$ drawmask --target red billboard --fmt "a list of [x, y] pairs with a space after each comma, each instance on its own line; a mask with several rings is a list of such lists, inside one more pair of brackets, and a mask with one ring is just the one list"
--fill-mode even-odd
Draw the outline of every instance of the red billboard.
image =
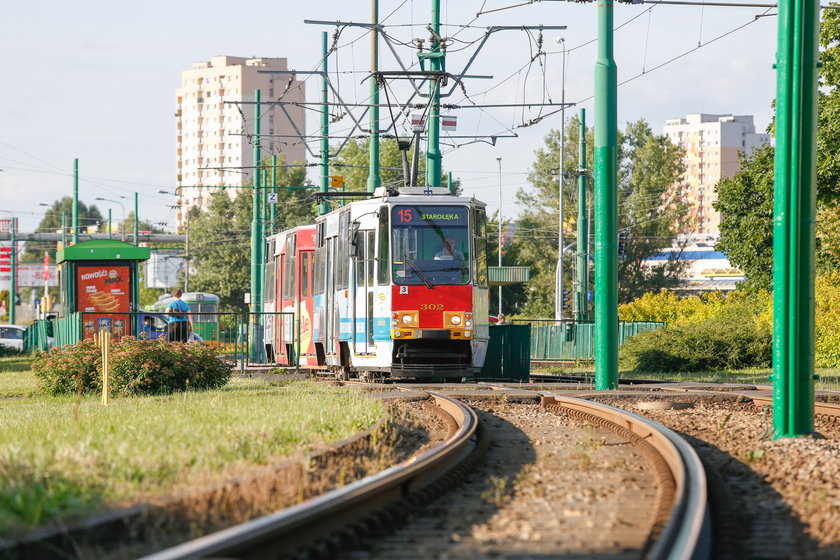
[[96, 266], [77, 266], [77, 311], [84, 313], [83, 318], [84, 338], [91, 338], [96, 332], [103, 330], [111, 332], [116, 340], [130, 334], [130, 266], [121, 266], [100, 265]]

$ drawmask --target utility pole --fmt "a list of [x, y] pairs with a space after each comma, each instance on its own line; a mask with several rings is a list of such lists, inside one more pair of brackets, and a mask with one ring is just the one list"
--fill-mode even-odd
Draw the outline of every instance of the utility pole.
[[74, 245], [78, 243], [78, 229], [79, 225], [78, 220], [79, 219], [78, 212], [78, 181], [79, 177], [78, 170], [78, 158], [74, 158], [74, 172], [73, 195], [72, 218], [72, 244]]
[[558, 256], [556, 269], [555, 298], [555, 319], [562, 324], [564, 320], [563, 298], [564, 272], [563, 261], [564, 239], [563, 225], [564, 211], [565, 164], [565, 41], [561, 39], [563, 43], [563, 55], [561, 97], [561, 118], [560, 141], [560, 165], [558, 190], [559, 188], [558, 205], [559, 222], [558, 231], [559, 236], [558, 249]]
[[189, 292], [190, 259], [190, 218], [188, 213], [186, 224], [185, 254], [185, 272], [184, 277], [185, 279], [184, 292]]
[[595, 68], [595, 212], [595, 386], [597, 390], [617, 389], [618, 384], [618, 335], [617, 220], [617, 70], [613, 52], [613, 0], [604, 0], [598, 6], [598, 56]]
[[16, 295], [17, 289], [16, 275], [17, 257], [17, 244], [16, 239], [17, 219], [13, 216], [11, 220], [10, 238], [11, 244], [11, 270], [9, 307], [8, 312], [9, 324], [15, 324], [16, 320], [16, 303], [17, 299]]
[[[322, 81], [321, 98], [322, 102], [321, 111], [321, 120], [320, 165], [320, 191], [325, 194], [329, 189], [329, 135], [328, 90], [328, 32], [322, 32]], [[323, 199], [319, 204], [319, 215], [323, 215], [330, 210], [327, 204]]]
[[378, 69], [378, 29], [374, 26], [378, 25], [378, 0], [371, 0], [372, 19], [371, 38], [371, 64], [370, 97], [370, 110], [369, 171], [367, 187], [369, 192], [374, 192], [376, 188], [381, 187], [380, 160], [379, 104], [379, 86], [377, 73]]
[[578, 189], [577, 247], [577, 295], [575, 299], [575, 318], [577, 322], [583, 322], [588, 320], [589, 263], [588, 258], [588, 228], [586, 194], [586, 136], [585, 109], [580, 109], [580, 116], [578, 169], [577, 173]]
[[[502, 176], [501, 165], [502, 157], [496, 157], [499, 169], [499, 200], [498, 233], [499, 237], [498, 254], [498, 265], [501, 269], [502, 263], [502, 249], [503, 245], [502, 218]], [[502, 286], [499, 284], [498, 291], [498, 315], [502, 315]]]
[[777, 87], [774, 211], [773, 291], [774, 295], [773, 370], [773, 407], [775, 438], [807, 435], [814, 432], [814, 314], [816, 191], [816, 136], [817, 122], [819, 3], [815, 0], [780, 0], [778, 11]]
[[255, 92], [255, 136], [253, 157], [254, 165], [254, 171], [252, 177], [254, 187], [252, 203], [251, 246], [251, 284], [250, 307], [252, 313], [260, 313], [262, 304], [261, 299], [262, 294], [260, 269], [261, 261], [261, 250], [263, 243], [260, 216], [261, 207], [260, 192], [260, 183], [261, 175], [259, 165], [261, 156], [260, 149], [260, 131], [261, 93], [258, 88]]
[[451, 171], [447, 172], [447, 183], [451, 194], [454, 195], [456, 194], [456, 191], [453, 180], [453, 175]]
[[[272, 168], [271, 183], [272, 187], [271, 192], [276, 198], [277, 190], [277, 154], [272, 154]], [[276, 233], [276, 210], [277, 204], [275, 200], [275, 203], [270, 205], [270, 233], [272, 234]]]
[[134, 244], [139, 246], [139, 209], [138, 194], [136, 191], [134, 194]]
[[[440, 186], [442, 171], [442, 165], [440, 147], [440, 89], [442, 85], [443, 78], [436, 74], [430, 81], [429, 90], [430, 102], [429, 111], [426, 162], [426, 185], [431, 188]], [[442, 43], [440, 35], [440, 0], [432, 0], [432, 16], [430, 28], [431, 38], [431, 47], [428, 53], [420, 53], [421, 58], [428, 58], [430, 62], [430, 71], [435, 72], [442, 72], [444, 64], [445, 53], [441, 48]]]

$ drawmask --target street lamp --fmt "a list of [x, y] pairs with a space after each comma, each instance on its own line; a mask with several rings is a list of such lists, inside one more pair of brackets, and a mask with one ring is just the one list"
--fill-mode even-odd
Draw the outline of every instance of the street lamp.
[[[499, 219], [498, 228], [499, 237], [498, 260], [498, 265], [501, 269], [502, 263], [502, 248], [503, 244], [502, 235], [502, 170], [501, 165], [502, 157], [497, 157], [499, 172], [499, 214], [498, 221]], [[502, 316], [502, 287], [500, 283], [498, 290], [498, 315]]]
[[[115, 203], [120, 205], [122, 210], [122, 220], [121, 227], [122, 241], [125, 242], [125, 233], [124, 229], [125, 215], [125, 209], [123, 203], [117, 200], [109, 199], [101, 197], [96, 197], [95, 200], [98, 201], [105, 201]], [[110, 228], [110, 222], [109, 224], [109, 230]]]

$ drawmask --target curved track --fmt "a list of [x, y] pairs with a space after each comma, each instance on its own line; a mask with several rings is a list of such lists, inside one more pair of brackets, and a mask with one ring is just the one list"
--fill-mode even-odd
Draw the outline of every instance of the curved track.
[[208, 535], [146, 557], [150, 559], [161, 560], [214, 557], [262, 558], [289, 554], [300, 548], [319, 541], [322, 548], [331, 542], [322, 540], [357, 523], [368, 514], [396, 505], [403, 498], [426, 488], [460, 465], [475, 451], [477, 444], [478, 419], [474, 411], [453, 399], [431, 394], [443, 418], [454, 428], [443, 443], [421, 454], [381, 472], [300, 504], [237, 526]]

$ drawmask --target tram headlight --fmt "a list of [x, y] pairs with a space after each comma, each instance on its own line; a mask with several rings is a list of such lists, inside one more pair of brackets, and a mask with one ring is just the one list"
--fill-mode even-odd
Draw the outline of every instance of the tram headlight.
[[467, 328], [471, 328], [472, 326], [472, 321], [469, 319], [467, 319], [464, 324], [465, 327]]
[[412, 319], [412, 316], [408, 314], [406, 314], [402, 316], [402, 322], [406, 324], [407, 324], [411, 323]]
[[459, 326], [460, 325], [462, 321], [460, 316], [458, 315], [454, 315], [450, 317], [450, 323], [455, 326]]

